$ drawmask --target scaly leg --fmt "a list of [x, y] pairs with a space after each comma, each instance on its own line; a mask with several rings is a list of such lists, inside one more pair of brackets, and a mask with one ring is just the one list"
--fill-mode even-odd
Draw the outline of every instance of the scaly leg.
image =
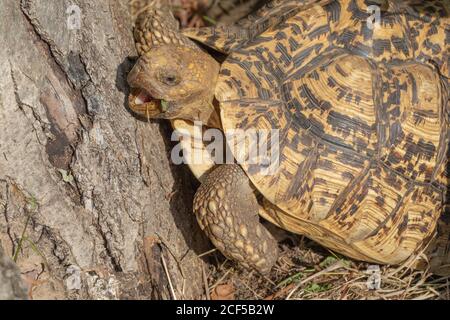
[[227, 257], [240, 263], [245, 267], [255, 269], [262, 273], [268, 273], [276, 261], [278, 256], [277, 242], [259, 221], [258, 212], [259, 208], [254, 191], [251, 186], [250, 181], [240, 166], [236, 165], [221, 165], [209, 174], [196, 193], [194, 200], [194, 211], [201, 227], [209, 237], [214, 245]]

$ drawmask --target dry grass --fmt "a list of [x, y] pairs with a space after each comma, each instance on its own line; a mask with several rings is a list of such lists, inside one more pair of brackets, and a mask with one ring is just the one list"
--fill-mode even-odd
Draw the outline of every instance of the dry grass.
[[350, 300], [377, 300], [442, 299], [446, 300], [450, 299], [450, 277], [438, 277], [426, 271], [418, 271], [411, 268], [416, 257], [410, 259], [401, 266], [394, 267], [388, 266], [380, 266], [381, 286], [379, 290], [369, 290], [367, 283], [370, 275], [367, 271], [369, 264], [367, 263], [350, 260], [320, 247], [311, 241], [303, 239], [297, 244], [281, 244], [282, 252], [277, 264], [268, 276], [263, 276], [253, 271], [244, 270], [239, 268], [232, 262], [225, 259], [216, 251], [210, 255], [214, 262], [210, 265], [208, 277], [208, 287], [212, 292], [216, 286], [226, 284], [234, 288], [234, 295], [236, 299], [327, 299]]

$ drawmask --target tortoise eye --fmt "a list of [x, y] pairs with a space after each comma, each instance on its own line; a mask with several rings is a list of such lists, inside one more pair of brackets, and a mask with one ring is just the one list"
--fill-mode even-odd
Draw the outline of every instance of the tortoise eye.
[[172, 74], [166, 74], [161, 77], [161, 81], [165, 84], [169, 86], [174, 86], [178, 84], [180, 82], [177, 76]]

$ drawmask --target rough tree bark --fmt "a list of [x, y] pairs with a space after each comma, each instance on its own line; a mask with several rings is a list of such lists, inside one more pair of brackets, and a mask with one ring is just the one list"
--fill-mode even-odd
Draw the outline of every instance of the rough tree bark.
[[[7, 255], [13, 256], [26, 280], [33, 298], [82, 298], [103, 299], [126, 298], [171, 298], [174, 292], [177, 297], [194, 298], [202, 294], [202, 261], [196, 256], [207, 249], [207, 244], [191, 213], [192, 193], [191, 177], [185, 168], [171, 166], [167, 156], [170, 145], [167, 139], [169, 128], [159, 123], [145, 123], [132, 117], [125, 105], [127, 91], [126, 74], [133, 64], [129, 56], [135, 56], [130, 19], [125, 2], [117, 0], [92, 1], [86, 0], [1, 0], [0, 36], [0, 239]], [[68, 29], [66, 10], [76, 4], [81, 10], [81, 29]]]
[[21, 279], [20, 272], [18, 268], [4, 252], [0, 245], [0, 300], [10, 300], [25, 299], [27, 298], [26, 289]]

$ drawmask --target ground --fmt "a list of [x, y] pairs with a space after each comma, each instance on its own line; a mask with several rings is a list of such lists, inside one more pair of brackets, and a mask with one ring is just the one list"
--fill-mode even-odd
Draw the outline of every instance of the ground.
[[216, 250], [213, 254], [213, 261], [208, 270], [206, 285], [212, 293], [210, 298], [259, 299], [271, 300], [276, 299], [338, 299], [342, 300], [359, 299], [396, 299], [450, 299], [450, 286], [449, 277], [437, 277], [427, 272], [413, 270], [408, 267], [412, 261], [397, 267], [380, 266], [380, 289], [374, 290], [369, 289], [370, 264], [351, 260], [328, 250], [305, 238], [295, 236], [295, 243], [291, 241], [280, 244], [281, 254], [277, 263], [268, 276], [262, 276], [253, 271], [244, 270], [236, 267], [235, 263], [225, 260]]

